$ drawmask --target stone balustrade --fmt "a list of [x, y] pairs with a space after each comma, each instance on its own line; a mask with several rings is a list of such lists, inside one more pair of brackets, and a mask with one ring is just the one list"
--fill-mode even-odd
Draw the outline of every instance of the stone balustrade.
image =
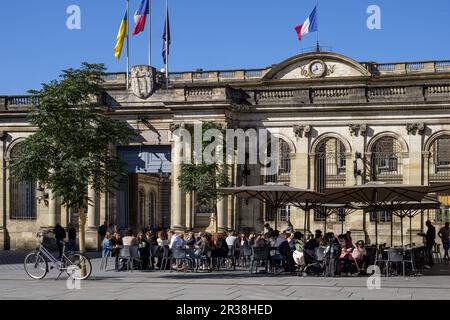
[[[250, 82], [262, 79], [272, 68], [267, 68], [263, 69], [237, 70], [209, 71], [200, 70], [189, 72], [174, 72], [169, 74], [170, 83], [174, 85], [178, 84], [199, 83], [220, 83], [243, 82]], [[365, 68], [375, 76], [394, 75], [404, 75], [425, 74], [446, 72], [450, 72], [450, 61], [432, 61], [401, 63], [383, 63], [365, 62], [361, 63]], [[126, 80], [126, 73], [108, 73], [104, 78], [106, 84], [124, 84]]]

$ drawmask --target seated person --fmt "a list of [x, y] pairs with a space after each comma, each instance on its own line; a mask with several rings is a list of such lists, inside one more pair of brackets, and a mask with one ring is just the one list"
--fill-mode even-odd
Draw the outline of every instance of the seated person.
[[123, 242], [123, 246], [133, 246], [137, 245], [137, 243], [136, 239], [133, 234], [133, 231], [131, 230], [127, 230], [126, 233], [125, 237], [123, 237], [122, 242]]
[[339, 259], [341, 261], [342, 265], [341, 271], [345, 273], [351, 273], [352, 269], [352, 265], [354, 261], [354, 259], [352, 255], [353, 249], [353, 247], [349, 247], [349, 242], [346, 235], [339, 235], [338, 238], [339, 243], [341, 247], [341, 253]]
[[366, 265], [367, 253], [365, 247], [364, 241], [361, 240], [356, 243], [356, 247], [353, 249], [352, 256], [355, 262], [357, 267], [360, 271], [361, 272], [365, 270], [366, 269]]
[[293, 259], [296, 265], [302, 267], [305, 265], [304, 254], [304, 235], [300, 232], [295, 232], [294, 235], [294, 242], [295, 250], [293, 253]]

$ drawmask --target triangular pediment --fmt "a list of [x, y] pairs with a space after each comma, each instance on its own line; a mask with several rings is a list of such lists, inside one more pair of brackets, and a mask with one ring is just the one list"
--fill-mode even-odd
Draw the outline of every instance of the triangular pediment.
[[277, 65], [273, 66], [269, 72], [265, 76], [263, 80], [294, 80], [311, 79], [334, 78], [357, 77], [370, 77], [371, 75], [369, 71], [361, 64], [347, 57], [335, 53], [314, 52], [293, 57]]

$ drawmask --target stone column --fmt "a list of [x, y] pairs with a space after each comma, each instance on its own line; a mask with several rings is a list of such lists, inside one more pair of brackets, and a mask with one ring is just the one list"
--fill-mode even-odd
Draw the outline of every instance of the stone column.
[[88, 196], [90, 201], [86, 215], [87, 215], [86, 226], [86, 248], [92, 250], [97, 250], [99, 247], [100, 241], [103, 241], [99, 237], [97, 230], [98, 225], [97, 220], [97, 199], [95, 191], [90, 184], [88, 187]]
[[190, 194], [186, 194], [186, 204], [185, 208], [186, 214], [186, 231], [191, 231], [193, 228], [193, 214], [192, 197], [192, 193], [188, 193]]
[[6, 224], [6, 205], [5, 201], [6, 197], [5, 198], [6, 190], [6, 165], [4, 157], [5, 141], [4, 139], [0, 139], [0, 163], [1, 167], [0, 176], [0, 250], [7, 250], [7, 244], [6, 237], [7, 233]]
[[422, 152], [423, 170], [423, 185], [429, 185], [429, 167], [431, 152], [427, 151], [423, 151], [425, 152]]
[[55, 226], [57, 222], [56, 212], [57, 200], [52, 190], [49, 190], [48, 195], [48, 203], [49, 201], [48, 208], [48, 221], [47, 226], [52, 228], [55, 227]]
[[224, 197], [217, 202], [217, 226], [218, 232], [223, 232], [227, 230], [227, 222], [226, 224], [227, 213], [228, 201], [228, 197]]
[[90, 228], [96, 228], [97, 226], [96, 218], [97, 204], [96, 194], [94, 189], [90, 185], [88, 188], [88, 196], [91, 202], [89, 204], [87, 214], [87, 227]]
[[172, 192], [171, 229], [178, 230], [183, 230], [182, 221], [182, 193], [179, 186], [178, 178], [181, 173], [181, 149], [176, 145], [181, 143], [180, 139], [174, 136], [174, 149], [173, 153], [172, 178]]

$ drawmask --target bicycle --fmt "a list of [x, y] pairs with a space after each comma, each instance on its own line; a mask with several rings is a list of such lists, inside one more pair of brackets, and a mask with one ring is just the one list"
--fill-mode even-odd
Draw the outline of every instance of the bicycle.
[[62, 273], [66, 272], [71, 277], [76, 280], [84, 280], [88, 279], [92, 271], [92, 265], [89, 258], [84, 254], [77, 252], [65, 252], [65, 242], [62, 240], [63, 248], [61, 258], [58, 260], [43, 244], [43, 240], [44, 236], [43, 232], [39, 232], [36, 237], [39, 238], [39, 244], [37, 249], [26, 256], [24, 262], [24, 267], [25, 271], [32, 279], [39, 280], [44, 278], [49, 273], [49, 262], [50, 264], [50, 270], [53, 269], [60, 271], [59, 276], [54, 280], [58, 280]]

